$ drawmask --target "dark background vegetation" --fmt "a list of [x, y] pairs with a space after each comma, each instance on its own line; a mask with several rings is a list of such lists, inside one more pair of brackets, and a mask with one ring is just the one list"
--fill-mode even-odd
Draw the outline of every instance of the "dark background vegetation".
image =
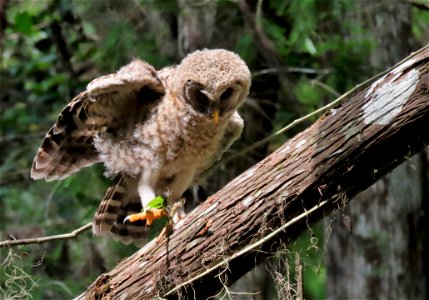
[[[247, 126], [242, 138], [230, 152], [237, 151], [334, 99], [357, 84], [385, 69], [374, 53], [390, 54], [379, 30], [379, 15], [388, 12], [401, 15], [408, 29], [396, 36], [403, 39], [395, 43], [405, 43], [415, 50], [428, 43], [428, 12], [406, 1], [307, 0], [303, 1], [203, 1], [110, 0], [82, 1], [56, 0], [22, 1], [0, 0], [1, 83], [0, 106], [1, 113], [0, 170], [0, 239], [35, 237], [69, 232], [90, 222], [108, 186], [108, 179], [104, 178], [102, 166], [92, 167], [59, 182], [32, 181], [29, 176], [31, 164], [40, 142], [62, 108], [95, 77], [113, 72], [136, 56], [159, 68], [179, 62], [186, 53], [199, 48], [226, 48], [239, 53], [254, 74], [249, 100], [241, 109]], [[23, 297], [31, 296], [35, 299], [66, 299], [77, 295], [101, 273], [107, 271], [123, 258], [135, 252], [138, 248], [98, 237], [88, 232], [75, 239], [1, 250], [0, 283], [0, 298]], [[295, 271], [303, 270], [304, 294], [306, 298], [326, 298], [325, 227], [319, 223], [286, 251], [252, 273], [235, 290], [242, 292], [258, 292], [252, 295], [229, 294], [238, 299], [274, 299], [283, 287], [297, 287]], [[217, 169], [208, 181], [208, 191], [212, 192], [275, 149], [292, 135], [304, 128], [307, 124]]]

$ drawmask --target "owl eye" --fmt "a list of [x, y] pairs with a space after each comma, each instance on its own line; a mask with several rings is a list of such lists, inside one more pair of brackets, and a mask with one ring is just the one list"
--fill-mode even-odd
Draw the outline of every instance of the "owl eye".
[[203, 93], [199, 87], [193, 87], [188, 90], [188, 101], [195, 107], [204, 107], [208, 106], [210, 101], [209, 100], [207, 96]]
[[204, 112], [206, 111], [208, 107], [210, 102], [207, 96], [202, 92], [203, 86], [200, 84], [192, 82], [188, 82], [185, 86], [185, 98], [188, 103], [196, 110], [200, 112]]
[[227, 99], [232, 95], [233, 91], [233, 89], [231, 88], [229, 88], [225, 90], [220, 97], [220, 100], [223, 101]]
[[196, 99], [196, 101], [202, 105], [208, 105], [209, 101], [208, 97], [199, 90], [195, 90], [194, 92], [194, 96]]

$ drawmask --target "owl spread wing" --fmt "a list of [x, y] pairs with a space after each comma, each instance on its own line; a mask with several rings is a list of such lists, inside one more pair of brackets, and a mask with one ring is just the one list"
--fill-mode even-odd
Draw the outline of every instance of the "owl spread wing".
[[34, 180], [43, 178], [48, 181], [62, 179], [84, 168], [100, 161], [98, 154], [93, 144], [94, 137], [100, 133], [114, 131], [123, 122], [136, 114], [136, 104], [143, 102], [150, 102], [161, 97], [165, 92], [163, 82], [157, 77], [157, 73], [153, 67], [142, 61], [136, 60], [120, 69], [117, 73], [97, 78], [88, 85], [87, 90], [77, 96], [63, 109], [55, 123], [46, 135], [37, 153], [32, 166], [31, 176]]

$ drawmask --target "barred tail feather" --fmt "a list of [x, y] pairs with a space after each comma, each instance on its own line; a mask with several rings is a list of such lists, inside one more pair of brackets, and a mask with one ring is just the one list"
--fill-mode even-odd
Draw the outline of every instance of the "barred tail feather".
[[137, 181], [133, 178], [122, 174], [118, 174], [113, 183], [109, 188], [104, 198], [100, 204], [99, 208], [94, 218], [93, 229], [94, 234], [99, 235], [110, 235], [113, 239], [118, 240], [126, 244], [133, 242], [137, 245], [141, 245], [147, 242], [147, 238], [148, 230], [145, 222], [141, 221], [133, 223], [123, 223], [124, 218], [131, 214], [139, 213], [142, 209], [141, 201], [137, 192]]

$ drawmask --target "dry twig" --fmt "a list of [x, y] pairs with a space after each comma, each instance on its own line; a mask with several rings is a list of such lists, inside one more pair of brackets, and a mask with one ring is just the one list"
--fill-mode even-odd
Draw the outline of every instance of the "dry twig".
[[88, 230], [92, 227], [92, 222], [91, 222], [69, 233], [50, 236], [34, 238], [15, 240], [7, 240], [0, 242], [0, 248], [2, 247], [6, 247], [22, 245], [31, 244], [39, 244], [44, 243], [49, 241], [58, 240], [72, 239], [75, 238], [82, 233]]

